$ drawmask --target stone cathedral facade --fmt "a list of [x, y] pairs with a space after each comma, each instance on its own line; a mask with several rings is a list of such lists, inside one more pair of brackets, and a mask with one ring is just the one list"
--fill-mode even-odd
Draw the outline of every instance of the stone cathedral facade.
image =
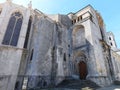
[[62, 82], [65, 79], [69, 79], [71, 78], [83, 80], [90, 80], [94, 82], [100, 86], [106, 86], [111, 84], [115, 81], [120, 81], [120, 56], [115, 42], [114, 35], [110, 32], [106, 32], [105, 26], [103, 20], [101, 16], [93, 7], [89, 5], [79, 11], [75, 13], [70, 13], [66, 15], [56, 14], [58, 15], [47, 15], [36, 9], [32, 9], [31, 3], [30, 2], [27, 8], [23, 6], [14, 4], [12, 0], [8, 0], [4, 3], [0, 3], [0, 90], [22, 90], [23, 87], [29, 90], [36, 87], [42, 88], [51, 86], [49, 85], [55, 86]]

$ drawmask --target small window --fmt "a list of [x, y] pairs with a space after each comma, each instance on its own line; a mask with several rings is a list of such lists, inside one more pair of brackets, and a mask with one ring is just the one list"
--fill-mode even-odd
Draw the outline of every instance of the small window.
[[70, 45], [67, 46], [70, 47]]
[[112, 45], [114, 44], [110, 43], [111, 46], [114, 46]]
[[34, 48], [33, 50], [32, 48], [30, 59], [30, 63], [32, 61], [33, 57]]
[[82, 16], [79, 16], [79, 20], [82, 20]]
[[111, 40], [111, 37], [109, 37], [109, 40]]
[[80, 21], [79, 17], [78, 16], [77, 21]]
[[64, 61], [66, 61], [66, 54], [64, 52]]

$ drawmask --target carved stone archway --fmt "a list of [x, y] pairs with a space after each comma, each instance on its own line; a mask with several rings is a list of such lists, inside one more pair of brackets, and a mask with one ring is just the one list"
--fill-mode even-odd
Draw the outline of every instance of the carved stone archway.
[[76, 71], [75, 73], [78, 77], [79, 75], [79, 77], [81, 80], [85, 80], [88, 74], [88, 73], [87, 69], [88, 71], [87, 66], [87, 56], [82, 52], [76, 52], [75, 57], [74, 55], [75, 65], [76, 69], [75, 67]]

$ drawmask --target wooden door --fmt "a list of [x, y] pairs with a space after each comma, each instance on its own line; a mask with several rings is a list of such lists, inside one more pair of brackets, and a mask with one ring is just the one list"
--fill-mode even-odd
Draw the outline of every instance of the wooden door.
[[80, 78], [81, 80], [85, 80], [87, 75], [87, 67], [85, 62], [81, 61], [78, 66], [79, 66], [79, 72]]

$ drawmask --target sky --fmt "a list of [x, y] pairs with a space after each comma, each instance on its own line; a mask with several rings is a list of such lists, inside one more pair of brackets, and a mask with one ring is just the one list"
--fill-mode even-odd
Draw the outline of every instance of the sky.
[[[68, 14], [70, 12], [74, 12], [74, 13], [78, 11], [89, 4], [93, 6], [93, 8], [97, 10], [102, 16], [105, 24], [106, 26], [106, 31], [112, 31], [115, 36], [115, 38], [118, 48], [120, 48], [120, 0], [31, 0], [32, 1], [32, 5], [33, 9], [38, 9], [44, 13], [49, 14]], [[27, 6], [30, 1], [30, 0], [12, 0], [13, 2], [14, 3], [25, 6], [26, 8]], [[5, 0], [0, 0], [0, 3], [7, 1]]]

